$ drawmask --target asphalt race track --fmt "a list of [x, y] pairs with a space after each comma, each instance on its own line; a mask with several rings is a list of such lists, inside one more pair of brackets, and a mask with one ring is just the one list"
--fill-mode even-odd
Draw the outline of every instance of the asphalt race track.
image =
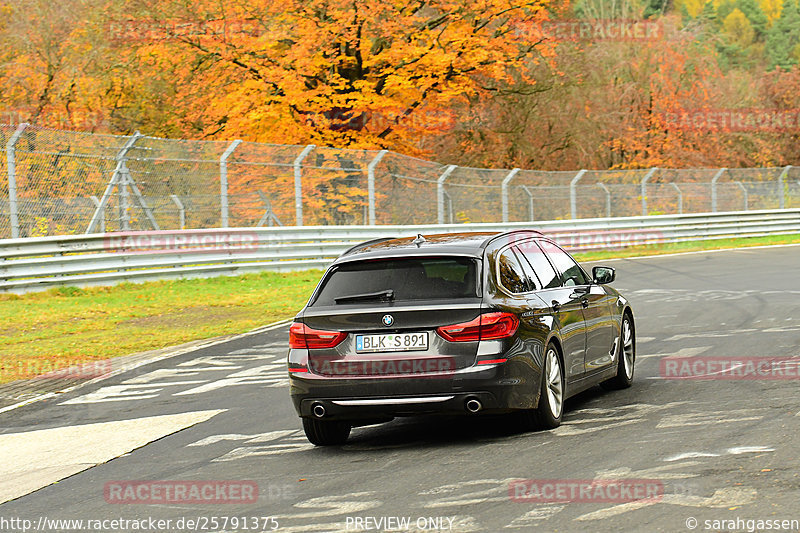
[[[747, 521], [779, 520], [800, 520], [800, 406], [797, 376], [780, 379], [675, 380], [661, 377], [661, 357], [751, 357], [800, 356], [800, 246], [788, 246], [614, 261], [618, 288], [631, 300], [637, 321], [638, 349], [634, 387], [614, 393], [595, 388], [568, 402], [563, 426], [551, 432], [520, 433], [511, 417], [400, 419], [385, 425], [354, 429], [347, 446], [321, 449], [307, 443], [288, 397], [285, 365], [287, 325], [164, 360], [102, 382], [0, 414], [0, 518], [0, 531], [77, 531], [77, 524], [58, 526], [53, 520], [81, 519], [85, 531], [459, 531], [692, 531], [747, 531]], [[661, 488], [659, 498], [600, 501], [601, 497], [518, 499], [508, 485], [516, 480], [535, 480], [527, 488], [594, 480], [648, 480]], [[149, 503], [124, 499], [126, 481], [218, 481], [224, 490], [191, 502], [170, 503], [151, 491]], [[145, 528], [122, 527], [111, 519], [152, 520]], [[258, 496], [254, 503], [246, 497], [256, 484]]]

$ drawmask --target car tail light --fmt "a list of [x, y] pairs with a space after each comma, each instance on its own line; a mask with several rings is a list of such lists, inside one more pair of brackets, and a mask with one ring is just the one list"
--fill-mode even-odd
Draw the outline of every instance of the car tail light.
[[506, 338], [514, 335], [519, 325], [519, 319], [513, 313], [497, 312], [481, 314], [473, 320], [468, 322], [440, 327], [436, 330], [439, 335], [450, 342], [464, 342]]
[[314, 349], [333, 348], [342, 342], [347, 336], [347, 332], [342, 332], [319, 330], [313, 329], [302, 323], [294, 322], [291, 326], [289, 332], [289, 343], [291, 348], [306, 349]]

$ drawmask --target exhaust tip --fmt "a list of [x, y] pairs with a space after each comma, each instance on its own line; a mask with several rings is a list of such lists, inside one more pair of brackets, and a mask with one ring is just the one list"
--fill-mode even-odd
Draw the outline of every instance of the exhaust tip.
[[471, 413], [475, 413], [479, 412], [482, 408], [481, 402], [478, 399], [472, 398], [466, 401], [465, 406], [467, 411]]
[[326, 410], [324, 406], [321, 403], [317, 403], [312, 406], [312, 414], [317, 418], [322, 418], [326, 415]]

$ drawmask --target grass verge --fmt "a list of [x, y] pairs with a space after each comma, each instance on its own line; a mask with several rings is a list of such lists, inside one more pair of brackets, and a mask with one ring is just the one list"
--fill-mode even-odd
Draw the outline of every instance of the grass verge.
[[[221, 335], [241, 333], [266, 324], [291, 317], [303, 306], [322, 273], [317, 270], [289, 273], [265, 273], [203, 279], [166, 281], [83, 289], [64, 287], [44, 292], [21, 295], [0, 294], [0, 383], [23, 379], [75, 364], [86, 363]], [[800, 234], [740, 239], [725, 239], [632, 247], [620, 250], [579, 253], [575, 258], [584, 262], [616, 258], [753, 246], [800, 243]]]
[[289, 273], [265, 273], [228, 277], [151, 282], [82, 289], [65, 287], [21, 295], [0, 294], [0, 383], [28, 378], [72, 365], [101, 361], [114, 357], [222, 335], [244, 332], [266, 324], [291, 317], [302, 307], [321, 275], [321, 270]]
[[637, 257], [678, 253], [706, 251], [725, 249], [790, 244], [800, 244], [800, 234], [742, 238], [717, 239], [704, 241], [689, 241], [683, 242], [629, 247], [623, 249], [576, 253], [572, 255], [580, 262], [593, 262], [605, 259]]

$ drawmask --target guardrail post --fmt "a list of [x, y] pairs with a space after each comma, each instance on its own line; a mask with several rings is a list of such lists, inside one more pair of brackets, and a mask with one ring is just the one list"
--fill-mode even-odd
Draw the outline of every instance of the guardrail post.
[[570, 210], [572, 219], [577, 219], [577, 184], [582, 178], [587, 171], [588, 170], [582, 169], [574, 176], [569, 185], [570, 189]]
[[376, 156], [368, 165], [368, 225], [376, 225], [376, 214], [375, 205], [376, 201], [375, 196], [375, 168], [388, 151], [389, 150], [381, 150]]
[[647, 191], [646, 187], [647, 183], [658, 169], [658, 167], [652, 167], [643, 178], [641, 182], [641, 190], [642, 212], [642, 216], [647, 216], [648, 214], [647, 195]]
[[178, 196], [174, 194], [171, 194], [170, 197], [173, 202], [177, 207], [179, 211], [180, 230], [185, 230], [185, 210], [184, 206]]
[[225, 228], [229, 227], [228, 185], [227, 172], [227, 160], [229, 157], [241, 143], [241, 140], [234, 140], [226, 149], [220, 158], [220, 202], [221, 228]]
[[717, 183], [720, 178], [725, 171], [727, 171], [727, 168], [720, 168], [712, 179], [711, 184], [711, 208], [712, 212], [717, 212]]
[[520, 170], [519, 168], [513, 168], [509, 173], [502, 182], [501, 187], [502, 218], [502, 222], [507, 223], [509, 220], [509, 208], [508, 189], [508, 185]]
[[294, 161], [294, 172], [295, 202], [296, 226], [303, 226], [302, 186], [302, 162], [315, 147], [317, 146], [312, 144], [311, 145], [307, 145]]
[[779, 208], [784, 210], [785, 206], [785, 198], [786, 192], [785, 188], [784, 181], [789, 172], [793, 165], [787, 165], [783, 170], [779, 176], [778, 181]]
[[677, 191], [678, 195], [678, 214], [683, 214], [683, 195], [682, 191], [678, 186], [676, 183], [672, 182], [669, 184]]
[[10, 217], [11, 238], [19, 238], [19, 227], [18, 206], [16, 188], [16, 173], [15, 146], [18, 140], [24, 131], [29, 125], [28, 123], [20, 123], [17, 128], [8, 141], [6, 147], [8, 182], [8, 190]]
[[526, 185], [521, 185], [520, 188], [526, 193], [528, 197], [529, 207], [529, 221], [534, 221], [534, 198], [533, 194]]
[[457, 167], [457, 165], [449, 165], [438, 179], [437, 182], [437, 219], [439, 224], [444, 224], [445, 198], [445, 194], [444, 185], [445, 181], [449, 176]]
[[596, 185], [604, 191], [606, 196], [606, 217], [611, 219], [611, 195], [610, 191], [606, 185], [599, 181]]
[[744, 202], [744, 210], [747, 211], [749, 206], [748, 192], [746, 188], [742, 183], [741, 181], [735, 181], [736, 185], [740, 188], [743, 194]]

